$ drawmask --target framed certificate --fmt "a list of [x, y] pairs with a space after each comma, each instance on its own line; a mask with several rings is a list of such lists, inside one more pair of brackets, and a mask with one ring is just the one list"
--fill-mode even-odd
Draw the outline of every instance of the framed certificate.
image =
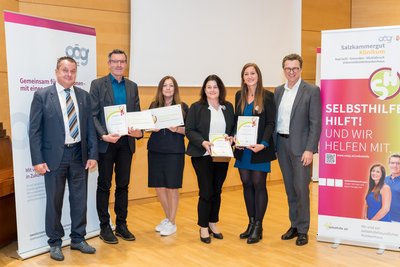
[[106, 126], [108, 133], [112, 134], [127, 135], [128, 133], [128, 128], [126, 122], [126, 106], [124, 103], [123, 105], [119, 105], [109, 106], [104, 107], [104, 110]]
[[149, 110], [143, 110], [145, 111], [133, 112], [128, 112], [126, 115], [127, 126], [136, 129], [144, 130], [145, 129], [154, 129], [155, 127], [151, 111]]
[[225, 139], [226, 134], [210, 134], [209, 137], [210, 142], [214, 145], [212, 146], [211, 147], [211, 156], [214, 157], [227, 157], [232, 158], [233, 154], [231, 145], [229, 141]]
[[257, 137], [259, 122], [259, 117], [255, 116], [239, 116], [238, 118], [236, 136], [236, 146], [240, 146], [244, 147], [257, 144]]
[[178, 105], [174, 105], [165, 107], [156, 108], [154, 109], [150, 109], [151, 113], [152, 114], [155, 126], [154, 128], [158, 129], [162, 129], [166, 128], [179, 126], [184, 125], [184, 123], [181, 106], [179, 103]]

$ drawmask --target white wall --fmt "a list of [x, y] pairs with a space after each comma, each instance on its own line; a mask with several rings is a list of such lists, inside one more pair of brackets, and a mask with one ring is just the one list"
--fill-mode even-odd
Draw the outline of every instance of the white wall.
[[148, 0], [131, 0], [131, 54], [130, 77], [141, 85], [157, 85], [160, 79], [166, 75], [173, 75], [181, 86], [197, 86], [201, 85], [206, 76], [213, 73], [219, 75], [227, 86], [240, 86], [240, 73], [243, 65], [249, 62], [254, 62], [258, 64], [263, 73], [264, 86], [275, 86], [283, 82], [282, 78], [281, 61], [285, 55], [293, 52], [300, 53], [301, 49], [301, 0]]

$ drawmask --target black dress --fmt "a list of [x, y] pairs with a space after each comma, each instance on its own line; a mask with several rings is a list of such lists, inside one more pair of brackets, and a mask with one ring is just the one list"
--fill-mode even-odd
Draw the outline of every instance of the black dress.
[[[152, 133], [148, 141], [147, 147], [148, 151], [148, 187], [162, 187], [174, 189], [182, 187], [183, 173], [185, 158], [185, 152], [184, 135], [170, 131], [169, 129], [161, 129], [160, 131]], [[188, 111], [188, 106], [182, 102], [181, 105], [183, 111], [184, 119]]]

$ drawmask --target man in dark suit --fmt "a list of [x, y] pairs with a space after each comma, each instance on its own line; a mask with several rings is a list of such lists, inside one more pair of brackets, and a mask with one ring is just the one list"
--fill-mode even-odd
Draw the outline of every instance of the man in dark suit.
[[32, 163], [36, 172], [44, 175], [46, 195], [46, 212], [45, 227], [46, 233], [49, 238], [48, 243], [50, 247], [50, 255], [52, 259], [62, 261], [64, 257], [61, 248], [64, 231], [61, 221], [61, 216], [66, 179], [68, 181], [71, 216], [71, 249], [79, 250], [84, 253], [93, 254], [96, 250], [85, 241], [86, 230], [87, 190], [88, 169], [95, 168], [98, 159], [97, 140], [92, 118], [90, 96], [86, 91], [74, 86], [77, 72], [77, 65], [74, 59], [69, 57], [62, 57], [57, 60], [56, 73], [56, 83], [41, 90], [35, 92], [31, 106], [29, 126], [29, 138]]
[[126, 104], [127, 112], [140, 111], [140, 105], [137, 85], [128, 79], [124, 78], [124, 71], [127, 65], [127, 57], [124, 51], [116, 49], [109, 53], [108, 58], [108, 65], [110, 70], [110, 74], [104, 77], [92, 81], [90, 91], [94, 123], [99, 141], [99, 172], [97, 192], [97, 210], [100, 222], [100, 237], [104, 242], [115, 245], [118, 241], [111, 228], [110, 223], [110, 215], [108, 211], [112, 176], [115, 168], [115, 201], [114, 210], [116, 214], [116, 229], [115, 234], [125, 240], [131, 241], [135, 240], [135, 236], [128, 230], [127, 225], [128, 189], [130, 178], [132, 156], [135, 151], [135, 138], [141, 138], [143, 134], [141, 130], [129, 129], [127, 137], [108, 133], [105, 120], [104, 107], [109, 106]]
[[313, 158], [313, 154], [317, 152], [321, 129], [322, 120], [320, 90], [317, 86], [311, 85], [305, 82], [301, 78], [302, 66], [303, 60], [298, 54], [291, 54], [283, 58], [282, 66], [287, 82], [275, 89], [275, 100], [277, 107], [277, 119], [275, 135], [278, 159], [283, 176], [289, 207], [289, 217], [291, 222], [291, 226], [287, 232], [281, 236], [282, 240], [287, 240], [292, 239], [297, 236], [296, 245], [300, 246], [308, 243], [308, 232], [310, 224], [310, 215], [309, 184], [311, 180], [311, 165]]

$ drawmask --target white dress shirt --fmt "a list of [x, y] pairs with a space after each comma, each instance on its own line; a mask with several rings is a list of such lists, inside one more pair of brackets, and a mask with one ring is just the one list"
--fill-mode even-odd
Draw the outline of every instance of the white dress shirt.
[[290, 119], [294, 101], [298, 91], [300, 83], [301, 83], [301, 79], [299, 79], [295, 85], [290, 89], [287, 84], [287, 81], [284, 86], [285, 89], [278, 109], [277, 124], [277, 133], [284, 134], [290, 134]]
[[[216, 110], [213, 106], [209, 105], [208, 109], [209, 109], [211, 113], [210, 120], [210, 127], [209, 134], [224, 134], [226, 129], [226, 124], [224, 114], [223, 115], [221, 104]], [[206, 153], [202, 156], [206, 156], [209, 155], [208, 151], [206, 151]]]

